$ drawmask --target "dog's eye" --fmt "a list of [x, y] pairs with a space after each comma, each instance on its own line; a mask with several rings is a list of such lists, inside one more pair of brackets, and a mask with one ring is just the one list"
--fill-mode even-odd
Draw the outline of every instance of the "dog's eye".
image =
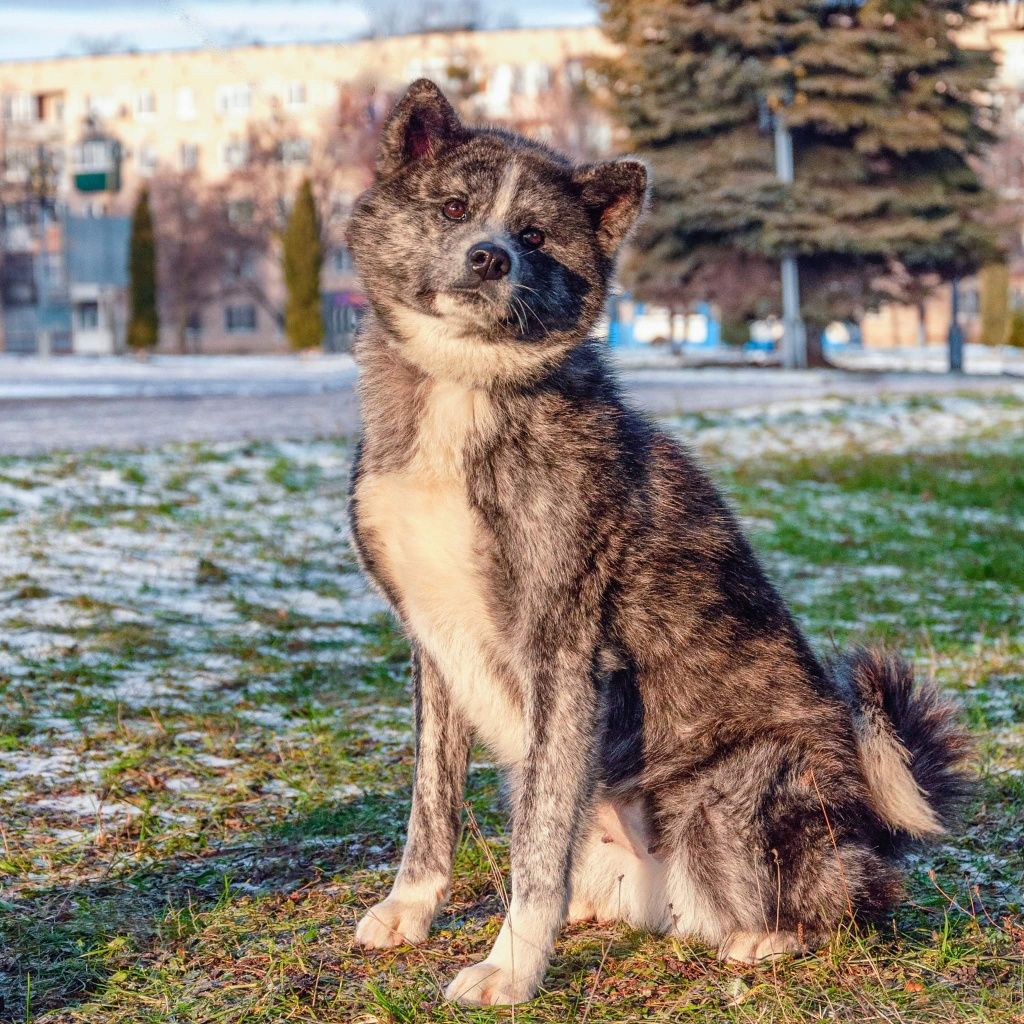
[[534, 227], [529, 227], [522, 232], [520, 236], [522, 241], [531, 248], [539, 248], [544, 244], [546, 236], [541, 229]]
[[447, 219], [455, 221], [461, 221], [465, 219], [467, 212], [467, 207], [465, 202], [455, 198], [450, 198], [442, 206], [442, 212]]

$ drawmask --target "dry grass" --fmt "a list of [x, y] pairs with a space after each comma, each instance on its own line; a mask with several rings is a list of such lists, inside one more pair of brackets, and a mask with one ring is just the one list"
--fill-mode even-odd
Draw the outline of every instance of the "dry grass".
[[[341, 525], [349, 450], [345, 441], [302, 444], [181, 447], [136, 453], [0, 460], [0, 869], [5, 881], [0, 1019], [58, 1022], [462, 1022], [512, 1019], [509, 1010], [467, 1010], [445, 1004], [440, 994], [458, 969], [485, 956], [502, 920], [508, 850], [495, 773], [480, 753], [470, 774], [470, 828], [459, 851], [451, 901], [424, 947], [369, 954], [351, 946], [354, 921], [385, 891], [398, 855], [407, 806], [412, 757], [404, 642], [364, 592]], [[756, 969], [721, 965], [699, 945], [594, 925], [566, 928], [541, 998], [514, 1011], [518, 1024], [678, 1021], [1024, 1022], [1024, 927], [1020, 917], [1024, 834], [1024, 412], [1016, 400], [971, 397], [955, 405], [830, 406], [800, 412], [789, 446], [757, 446], [765, 430], [783, 436], [787, 421], [771, 416], [678, 420], [677, 427], [705, 450], [750, 526], [755, 541], [817, 643], [874, 637], [896, 642], [961, 698], [979, 744], [980, 791], [964, 833], [911, 865], [908, 901], [887, 930], [863, 934], [848, 929], [823, 951]], [[953, 410], [965, 426], [956, 449], [926, 447], [929, 424]], [[885, 452], [884, 429], [909, 452]]]

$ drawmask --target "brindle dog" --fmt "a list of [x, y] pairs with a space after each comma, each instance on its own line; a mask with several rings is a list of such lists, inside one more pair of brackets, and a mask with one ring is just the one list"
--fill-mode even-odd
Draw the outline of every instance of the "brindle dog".
[[372, 308], [357, 345], [364, 428], [352, 482], [351, 525], [363, 566], [398, 615], [413, 649], [417, 759], [407, 843], [392, 892], [360, 921], [356, 940], [371, 948], [423, 942], [448, 889], [471, 741], [481, 739], [507, 774], [511, 807], [511, 904], [487, 959], [460, 972], [446, 995], [471, 1004], [512, 1003], [536, 994], [564, 920], [595, 918], [701, 939], [730, 959], [752, 962], [825, 941], [846, 915], [875, 920], [891, 909], [900, 891], [899, 855], [909, 842], [939, 835], [963, 790], [964, 737], [949, 706], [895, 657], [861, 649], [829, 665], [817, 658], [760, 566], [727, 504], [688, 452], [625, 404], [591, 334], [603, 308], [617, 252], [646, 203], [646, 168], [633, 160], [577, 165], [542, 145], [499, 129], [465, 127], [435, 84], [414, 82], [383, 128], [376, 180], [355, 205], [348, 238]]

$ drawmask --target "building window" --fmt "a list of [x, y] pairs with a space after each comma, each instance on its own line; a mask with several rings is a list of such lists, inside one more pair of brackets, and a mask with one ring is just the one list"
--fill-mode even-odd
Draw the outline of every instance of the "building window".
[[64, 257], [62, 252], [47, 251], [41, 254], [40, 265], [43, 279], [51, 289], [61, 289], [64, 284]]
[[247, 113], [251, 108], [252, 95], [250, 85], [246, 83], [223, 86], [217, 91], [217, 109], [221, 114], [234, 115]]
[[190, 87], [185, 86], [178, 89], [176, 95], [176, 107], [177, 117], [182, 120], [192, 120], [196, 118], [197, 113], [194, 90]]
[[259, 275], [259, 265], [256, 256], [253, 252], [248, 251], [242, 253], [236, 261], [236, 269], [237, 277], [242, 280], [256, 280]]
[[36, 121], [40, 119], [40, 109], [39, 98], [30, 93], [16, 93], [3, 96], [3, 116], [6, 121], [23, 123]]
[[155, 147], [151, 145], [145, 145], [140, 148], [138, 156], [140, 174], [150, 176], [155, 172], [158, 161], [158, 155]]
[[11, 148], [7, 150], [3, 162], [4, 179], [11, 183], [28, 183], [31, 179], [32, 171], [36, 163], [35, 154], [31, 148]]
[[551, 72], [549, 67], [543, 63], [535, 62], [526, 65], [523, 69], [523, 76], [522, 83], [524, 92], [530, 99], [535, 99], [551, 87]]
[[183, 171], [193, 171], [197, 169], [199, 161], [199, 149], [197, 143], [181, 143], [179, 150], [179, 160], [180, 166]]
[[99, 307], [98, 302], [92, 301], [78, 304], [75, 308], [77, 328], [82, 331], [96, 330], [99, 326]]
[[308, 164], [310, 159], [310, 145], [309, 140], [302, 138], [283, 139], [278, 146], [278, 155], [282, 163], [289, 164]]
[[101, 138], [87, 140], [74, 147], [72, 161], [76, 173], [94, 173], [101, 172], [108, 173], [116, 170], [119, 153], [117, 141], [110, 139]]
[[151, 90], [145, 90], [136, 94], [135, 101], [135, 114], [140, 117], [147, 118], [154, 116], [156, 113], [156, 100], [155, 93]]
[[289, 83], [286, 89], [285, 101], [287, 106], [292, 108], [304, 106], [307, 101], [306, 83], [302, 81], [294, 81]]
[[351, 255], [348, 249], [344, 246], [340, 246], [334, 250], [334, 256], [333, 260], [334, 268], [337, 272], [346, 272], [353, 270], [353, 263]]
[[256, 254], [250, 250], [241, 250], [229, 246], [224, 251], [225, 284], [231, 285], [243, 280], [256, 280], [259, 275], [259, 262]]
[[0, 269], [0, 289], [3, 305], [9, 307], [35, 305], [37, 300], [33, 256], [31, 252], [13, 252], [7, 254]]
[[257, 309], [252, 303], [225, 306], [225, 326], [228, 333], [250, 333], [255, 332], [257, 325]]
[[252, 224], [254, 213], [254, 204], [252, 200], [246, 199], [228, 201], [227, 207], [227, 217], [230, 224], [236, 227], [245, 227]]
[[64, 121], [65, 105], [65, 101], [63, 93], [53, 93], [41, 96], [41, 115], [43, 120], [49, 123], [60, 123]]
[[102, 119], [115, 118], [118, 114], [118, 103], [115, 97], [108, 95], [103, 96], [91, 96], [86, 98], [86, 108], [87, 116]]
[[226, 167], [237, 169], [245, 166], [249, 156], [249, 145], [247, 140], [235, 139], [222, 143], [222, 161]]

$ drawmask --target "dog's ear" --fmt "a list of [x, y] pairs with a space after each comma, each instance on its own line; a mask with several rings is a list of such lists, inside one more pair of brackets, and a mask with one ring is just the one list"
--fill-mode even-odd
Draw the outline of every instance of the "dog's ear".
[[412, 83], [401, 100], [397, 103], [382, 128], [377, 158], [377, 175], [381, 178], [388, 177], [412, 161], [423, 159], [435, 159], [442, 150], [467, 138], [468, 133], [450, 104], [436, 84], [423, 77]]
[[613, 257], [643, 211], [648, 193], [648, 174], [644, 164], [635, 160], [623, 160], [582, 166], [572, 175], [596, 234], [599, 246], [606, 256]]

